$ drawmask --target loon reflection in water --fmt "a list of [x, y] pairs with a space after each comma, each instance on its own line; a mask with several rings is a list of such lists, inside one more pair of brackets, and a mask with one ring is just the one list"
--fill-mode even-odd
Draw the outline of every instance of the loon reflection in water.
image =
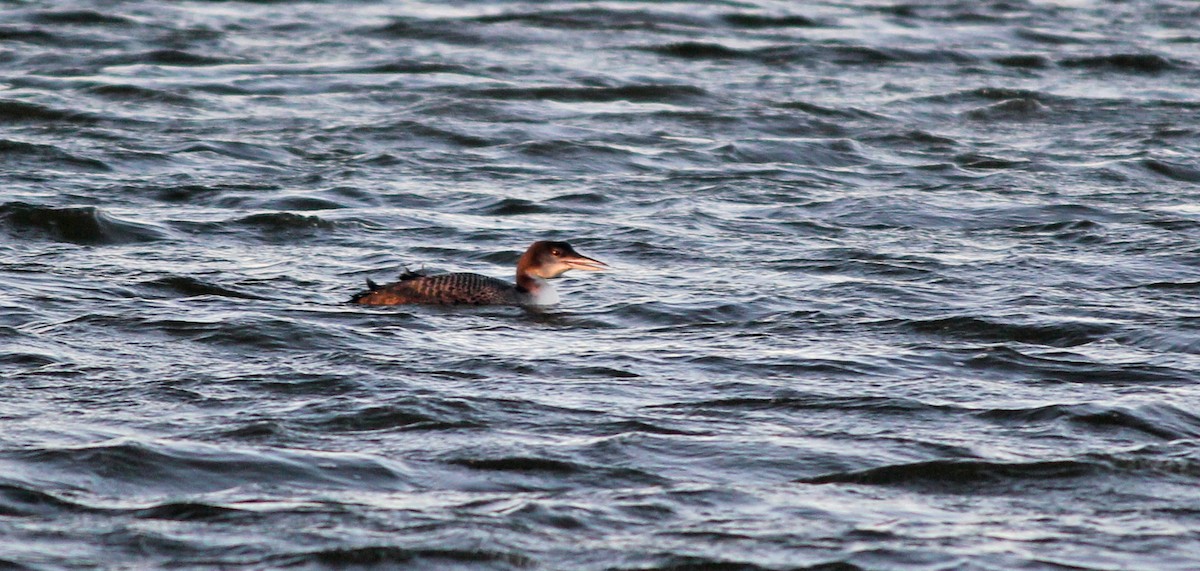
[[536, 241], [528, 248], [518, 261], [515, 284], [474, 273], [456, 273], [425, 275], [418, 272], [405, 272], [397, 282], [381, 286], [367, 279], [368, 290], [354, 295], [349, 302], [367, 305], [432, 304], [449, 305], [547, 305], [559, 302], [557, 294], [547, 280], [558, 277], [569, 270], [603, 271], [608, 266], [602, 262], [579, 254], [567, 242], [549, 241]]

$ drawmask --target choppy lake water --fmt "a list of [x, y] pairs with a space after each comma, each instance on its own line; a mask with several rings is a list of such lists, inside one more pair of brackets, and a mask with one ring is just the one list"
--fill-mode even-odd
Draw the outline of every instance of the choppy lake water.
[[[0, 565], [0, 569], [299, 568], [994, 570], [1197, 569], [1200, 549], [1200, 4], [1182, 1], [734, 2], [81, 2], [0, 2]], [[556, 308], [363, 308], [343, 303], [369, 278], [387, 282], [408, 266], [509, 277], [518, 254], [534, 239], [563, 239], [615, 268], [606, 274], [567, 274]]]

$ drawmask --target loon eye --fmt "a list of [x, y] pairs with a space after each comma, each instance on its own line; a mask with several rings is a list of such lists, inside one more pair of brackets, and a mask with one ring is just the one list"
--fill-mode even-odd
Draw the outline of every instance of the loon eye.
[[562, 254], [562, 250], [558, 249], [552, 249], [550, 253], [554, 256], [561, 256]]

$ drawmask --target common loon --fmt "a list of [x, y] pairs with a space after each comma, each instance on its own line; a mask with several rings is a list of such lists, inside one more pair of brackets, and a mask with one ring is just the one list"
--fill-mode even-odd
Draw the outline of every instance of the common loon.
[[451, 305], [463, 304], [474, 305], [547, 305], [557, 303], [558, 297], [554, 289], [546, 280], [558, 277], [569, 270], [603, 271], [608, 266], [600, 261], [579, 254], [567, 242], [553, 241], [537, 241], [532, 244], [519, 259], [516, 270], [516, 284], [473, 273], [455, 273], [428, 275], [417, 272], [406, 271], [397, 282], [381, 286], [367, 279], [368, 290], [354, 295], [350, 303], [369, 305], [428, 304]]

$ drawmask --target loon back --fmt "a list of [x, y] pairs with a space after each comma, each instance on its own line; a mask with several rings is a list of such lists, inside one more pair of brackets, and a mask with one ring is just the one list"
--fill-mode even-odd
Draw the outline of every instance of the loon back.
[[427, 304], [446, 305], [518, 305], [530, 302], [530, 294], [503, 280], [472, 273], [452, 273], [427, 276], [407, 271], [398, 282], [382, 286], [367, 280], [368, 290], [355, 295], [351, 298], [350, 303], [370, 305]]

